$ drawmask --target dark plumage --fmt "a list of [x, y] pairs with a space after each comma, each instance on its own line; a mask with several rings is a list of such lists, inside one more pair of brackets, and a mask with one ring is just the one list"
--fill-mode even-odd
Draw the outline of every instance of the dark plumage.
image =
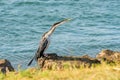
[[44, 53], [47, 48], [48, 48], [50, 41], [50, 37], [56, 28], [57, 27], [61, 24], [65, 23], [65, 22], [70, 20], [71, 19], [67, 19], [63, 20], [54, 24], [53, 25], [50, 29], [50, 30], [43, 34], [42, 38], [40, 42], [39, 47], [35, 55], [29, 63], [28, 66], [29, 66], [35, 58], [36, 62], [38, 59], [38, 58], [43, 57], [45, 57]]

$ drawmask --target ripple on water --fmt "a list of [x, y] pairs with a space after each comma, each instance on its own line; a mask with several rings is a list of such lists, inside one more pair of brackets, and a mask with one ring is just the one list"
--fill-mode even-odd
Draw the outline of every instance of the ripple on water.
[[52, 0], [1, 0], [0, 2], [0, 58], [4, 58], [9, 59], [16, 68], [18, 64], [24, 64], [23, 68], [24, 68], [28, 67], [26, 65], [28, 61], [32, 58], [37, 49], [38, 48], [40, 39], [44, 32], [48, 31], [52, 25], [52, 24], [65, 18], [72, 18], [72, 20], [62, 25], [57, 28], [52, 36], [50, 45], [47, 51], [45, 52], [50, 52], [57, 53], [60, 55], [77, 55], [75, 56], [81, 55], [88, 54], [91, 56], [95, 56], [100, 50], [105, 49], [117, 50], [118, 52], [120, 47], [119, 43], [120, 39], [119, 33], [120, 35], [120, 8], [119, 3], [120, 1], [116, 0], [85, 0], [66, 0], [64, 1]]

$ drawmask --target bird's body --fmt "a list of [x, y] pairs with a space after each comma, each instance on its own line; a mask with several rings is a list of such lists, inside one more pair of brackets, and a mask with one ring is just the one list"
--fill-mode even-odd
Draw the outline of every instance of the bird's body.
[[61, 24], [62, 24], [70, 19], [66, 19], [64, 20], [63, 20], [54, 24], [53, 25], [50, 29], [50, 30], [43, 34], [42, 38], [40, 42], [39, 47], [35, 55], [29, 63], [28, 66], [29, 66], [35, 58], [36, 62], [38, 59], [38, 58], [42, 57], [46, 57], [44, 54], [45, 50], [48, 48], [50, 42], [50, 38], [52, 34], [56, 28], [57, 27]]
[[[45, 57], [44, 52], [48, 47], [50, 42], [50, 36], [46, 37], [42, 37], [39, 48], [38, 49], [36, 55], [36, 60], [41, 57]], [[43, 42], [44, 42], [44, 43], [43, 44]]]

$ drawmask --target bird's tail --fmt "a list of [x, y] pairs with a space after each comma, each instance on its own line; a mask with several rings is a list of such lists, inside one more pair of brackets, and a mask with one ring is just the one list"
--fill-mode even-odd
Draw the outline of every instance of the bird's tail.
[[30, 66], [35, 57], [34, 56], [28, 64], [28, 66]]

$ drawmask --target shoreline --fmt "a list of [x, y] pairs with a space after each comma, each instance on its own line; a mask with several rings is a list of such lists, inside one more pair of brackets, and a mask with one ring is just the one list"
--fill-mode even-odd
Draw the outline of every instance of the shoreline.
[[[0, 69], [1, 71], [0, 76], [0, 80], [105, 80], [103, 79], [110, 80], [119, 80], [120, 78], [120, 52], [108, 50], [103, 50], [95, 57], [97, 58], [93, 58], [87, 55], [81, 56], [59, 56], [55, 54], [48, 54], [49, 57], [47, 58], [39, 58], [38, 61], [38, 67], [36, 67], [28, 68], [24, 70], [20, 68], [18, 68], [18, 71], [13, 68], [11, 70], [12, 66], [11, 64], [8, 60], [2, 59], [4, 60], [0, 60]], [[11, 68], [10, 67], [11, 65]]]
[[[61, 69], [63, 67], [64, 63], [70, 63], [71, 67], [73, 65], [77, 67], [80, 67], [82, 65], [90, 67], [94, 64], [101, 64], [102, 59], [103, 60], [108, 62], [109, 63], [113, 63], [117, 61], [117, 62], [120, 61], [120, 52], [116, 51], [109, 50], [105, 49], [107, 50], [103, 50], [98, 54], [97, 54], [95, 58], [88, 56], [90, 55], [76, 56], [59, 56], [56, 54], [55, 53], [47, 54], [49, 56], [46, 58], [39, 58], [38, 61], [38, 67], [42, 68], [49, 69], [53, 66], [51, 65], [56, 65], [56, 68], [60, 68]], [[8, 71], [16, 71], [11, 64], [12, 63], [8, 61], [10, 60], [3, 59], [1, 60], [0, 61], [0, 68], [1, 72], [6, 73]]]

